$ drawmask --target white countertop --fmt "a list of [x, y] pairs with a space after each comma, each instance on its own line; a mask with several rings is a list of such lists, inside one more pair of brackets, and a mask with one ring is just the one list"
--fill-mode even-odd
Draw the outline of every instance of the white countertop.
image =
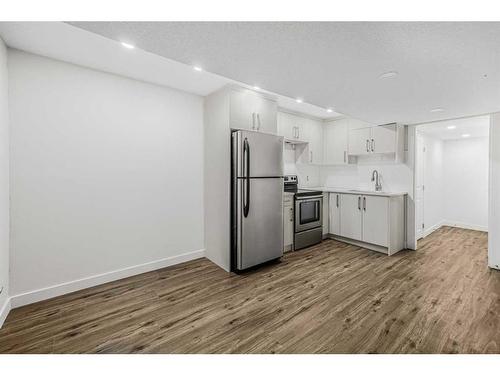
[[306, 190], [313, 190], [325, 192], [330, 192], [347, 194], [351, 194], [360, 195], [358, 194], [391, 197], [402, 196], [407, 195], [407, 192], [398, 192], [378, 191], [374, 191], [359, 189], [354, 189], [334, 187], [326, 187], [302, 187], [299, 189]]

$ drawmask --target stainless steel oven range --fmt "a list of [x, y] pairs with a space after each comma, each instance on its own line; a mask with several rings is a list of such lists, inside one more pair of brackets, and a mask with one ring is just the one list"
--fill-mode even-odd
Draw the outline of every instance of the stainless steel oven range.
[[320, 191], [307, 190], [303, 189], [298, 189], [298, 180], [296, 175], [285, 176], [285, 191], [294, 192], [294, 204], [295, 208], [294, 221], [294, 249], [296, 250], [322, 242], [322, 224], [323, 220], [322, 215], [323, 193]]

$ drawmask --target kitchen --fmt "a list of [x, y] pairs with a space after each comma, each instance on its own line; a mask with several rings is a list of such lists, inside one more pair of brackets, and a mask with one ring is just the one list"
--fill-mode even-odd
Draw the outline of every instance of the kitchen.
[[[499, 155], [500, 127], [496, 34], [499, 24], [328, 22], [321, 23], [169, 22], [74, 22], [0, 22], [0, 111], [4, 152], [2, 174], [2, 247], [0, 267], [0, 353], [497, 353], [500, 336], [491, 326], [497, 321], [500, 253]], [[427, 179], [422, 183], [422, 154], [428, 151]], [[464, 59], [446, 60], [441, 52], [444, 46]], [[427, 139], [439, 128], [443, 139]], [[466, 70], [454, 61], [468, 61]], [[438, 220], [426, 218], [439, 210]]]

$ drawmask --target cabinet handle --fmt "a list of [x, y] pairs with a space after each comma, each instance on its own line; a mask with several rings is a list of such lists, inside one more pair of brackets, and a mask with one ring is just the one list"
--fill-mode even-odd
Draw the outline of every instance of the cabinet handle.
[[256, 112], [252, 113], [252, 129], [255, 130], [255, 113]]
[[367, 138], [366, 143], [366, 151], [369, 152], [370, 152], [369, 144], [369, 140]]
[[347, 155], [347, 151], [344, 151], [344, 163], [346, 163]]
[[310, 151], [310, 163], [314, 162], [313, 161], [313, 151]]
[[257, 117], [258, 123], [257, 130], [260, 130], [261, 126], [260, 114], [258, 113], [257, 112]]
[[361, 198], [362, 197], [358, 196], [358, 210], [361, 210]]
[[371, 150], [373, 153], [375, 148], [374, 139], [371, 139]]
[[294, 217], [293, 212], [293, 207], [291, 207], [290, 210], [290, 222], [293, 222], [293, 215]]
[[339, 194], [337, 194], [336, 197], [336, 207], [339, 207]]
[[366, 197], [363, 197], [363, 210], [366, 211]]

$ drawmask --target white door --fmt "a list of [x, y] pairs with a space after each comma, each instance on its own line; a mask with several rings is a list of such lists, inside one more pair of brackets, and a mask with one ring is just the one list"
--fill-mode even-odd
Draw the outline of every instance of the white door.
[[277, 103], [271, 100], [261, 97], [259, 97], [255, 104], [256, 104], [256, 130], [263, 132], [274, 134], [277, 134]]
[[376, 126], [371, 128], [370, 150], [374, 153], [392, 153], [396, 151], [396, 125], [392, 125]]
[[423, 138], [421, 135], [417, 134], [416, 137], [416, 148], [415, 171], [415, 203], [416, 219], [415, 223], [416, 227], [415, 229], [416, 235], [417, 240], [424, 237], [424, 187], [425, 165], [425, 146]]
[[256, 117], [258, 106], [258, 102], [259, 98], [257, 94], [249, 90], [232, 90], [230, 97], [230, 124], [231, 128], [245, 129], [252, 130], [257, 130], [257, 117]]
[[341, 235], [341, 215], [340, 211], [341, 199], [341, 194], [335, 193], [330, 193], [329, 212], [329, 233], [336, 235]]
[[348, 144], [348, 148], [349, 154], [354, 155], [365, 155], [371, 152], [370, 149], [370, 141], [371, 137], [370, 128], [363, 128], [359, 129], [349, 130]]
[[342, 119], [323, 125], [324, 137], [324, 164], [345, 164], [348, 162], [347, 158], [348, 132], [349, 124], [348, 119]]
[[352, 239], [358, 240], [362, 240], [362, 224], [361, 197], [360, 195], [346, 194], [340, 194], [340, 224], [341, 222], [340, 230], [341, 236]]
[[363, 231], [362, 240], [365, 242], [375, 244], [381, 246], [388, 247], [389, 204], [389, 198], [378, 196], [362, 196], [363, 223], [362, 225]]

